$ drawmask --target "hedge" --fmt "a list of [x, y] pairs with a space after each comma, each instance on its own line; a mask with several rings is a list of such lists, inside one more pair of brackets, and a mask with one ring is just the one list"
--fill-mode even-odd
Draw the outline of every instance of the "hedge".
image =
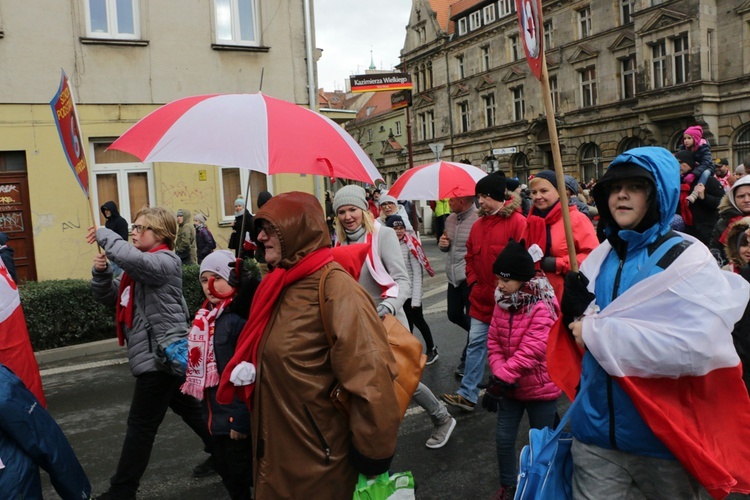
[[[114, 308], [102, 306], [92, 298], [88, 280], [52, 280], [40, 282], [26, 282], [19, 289], [21, 302], [24, 312], [32, 345], [35, 351], [79, 344], [116, 337], [115, 318]], [[187, 305], [191, 313], [197, 310], [205, 299], [198, 277], [199, 265], [185, 265], [183, 269], [183, 290]], [[255, 261], [245, 261], [246, 266], [258, 279], [260, 275]]]

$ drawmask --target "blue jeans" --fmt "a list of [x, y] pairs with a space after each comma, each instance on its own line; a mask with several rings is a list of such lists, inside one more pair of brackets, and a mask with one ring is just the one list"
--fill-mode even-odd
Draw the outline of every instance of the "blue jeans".
[[525, 410], [528, 414], [530, 428], [540, 429], [546, 427], [554, 427], [557, 400], [545, 401], [536, 400], [528, 401], [523, 401], [505, 397], [507, 398], [502, 399], [497, 415], [496, 436], [496, 448], [500, 479], [501, 485], [514, 485], [517, 481], [517, 467], [516, 446], [519, 424]]
[[487, 359], [487, 337], [489, 326], [490, 325], [472, 317], [469, 333], [469, 339], [466, 351], [466, 358], [464, 374], [461, 385], [457, 393], [472, 403], [476, 403], [478, 399], [479, 390], [476, 386], [483, 380], [484, 369]]

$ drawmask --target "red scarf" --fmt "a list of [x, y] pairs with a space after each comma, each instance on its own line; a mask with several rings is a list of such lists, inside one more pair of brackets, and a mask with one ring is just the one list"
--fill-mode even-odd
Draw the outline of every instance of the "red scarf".
[[687, 226], [693, 226], [693, 218], [692, 213], [690, 209], [690, 204], [687, 198], [689, 195], [691, 187], [688, 183], [682, 183], [680, 187], [681, 190], [679, 199], [680, 213], [684, 221]]
[[[527, 233], [526, 244], [528, 248], [535, 243], [541, 248], [545, 256], [548, 255], [547, 240], [547, 227], [552, 225], [561, 219], [562, 215], [561, 205], [558, 201], [547, 214], [543, 217], [537, 214], [538, 210], [533, 205], [527, 218], [528, 223], [527, 228]], [[568, 210], [573, 211], [574, 206], [570, 206]]]
[[719, 239], [719, 241], [722, 245], [726, 245], [727, 238], [729, 230], [731, 229], [734, 223], [746, 216], [747, 215], [741, 214], [736, 216], [735, 216], [730, 219], [726, 229], [723, 232]]
[[435, 272], [431, 266], [427, 257], [422, 247], [420, 240], [415, 236], [409, 235], [408, 233], [404, 233], [403, 239], [412, 254], [420, 263], [430, 277], [435, 277]]
[[251, 407], [252, 395], [255, 384], [245, 386], [235, 387], [230, 381], [231, 373], [238, 364], [243, 361], [248, 361], [254, 365], [259, 375], [260, 372], [257, 363], [257, 358], [259, 343], [271, 318], [271, 314], [282, 291], [287, 287], [317, 271], [325, 265], [333, 261], [331, 248], [322, 248], [308, 254], [290, 269], [276, 268], [265, 276], [258, 287], [252, 302], [249, 318], [239, 337], [234, 355], [223, 371], [217, 393], [217, 401], [221, 404], [228, 404], [232, 402], [236, 391]]
[[[132, 328], [133, 314], [133, 310], [135, 282], [127, 273], [123, 273], [121, 279], [118, 295], [118, 301], [116, 305], [116, 322], [118, 342], [120, 346], [124, 346], [125, 335], [122, 326], [123, 322], [128, 328]], [[169, 250], [168, 245], [161, 243], [147, 252], [152, 253], [162, 250]], [[124, 298], [123, 296], [127, 291], [127, 294]], [[126, 304], [122, 305], [125, 300]]]

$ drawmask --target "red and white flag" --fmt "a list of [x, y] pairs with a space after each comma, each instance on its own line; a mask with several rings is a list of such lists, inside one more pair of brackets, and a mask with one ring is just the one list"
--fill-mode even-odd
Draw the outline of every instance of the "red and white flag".
[[36, 397], [42, 405], [46, 407], [45, 399], [39, 370], [30, 341], [17, 286], [0, 260], [0, 362], [11, 370], [22, 380], [25, 385]]
[[[743, 314], [750, 295], [750, 285], [738, 275], [720, 270], [706, 247], [694, 242], [665, 270], [634, 285], [600, 311], [589, 310], [583, 319], [583, 338], [587, 348], [607, 373], [613, 377], [631, 398], [636, 408], [654, 433], [714, 498], [722, 498], [731, 492], [750, 493], [750, 398], [741, 377], [742, 367], [732, 341], [731, 330]], [[576, 390], [569, 385], [574, 378], [560, 373], [557, 367], [575, 365], [580, 352], [570, 348], [570, 343], [551, 341], [558, 348], [548, 351], [550, 375], [569, 395]], [[582, 265], [581, 272], [590, 279], [589, 289], [593, 292], [599, 268], [611, 247], [606, 241], [592, 252]], [[553, 333], [560, 335], [563, 329], [555, 329]]]

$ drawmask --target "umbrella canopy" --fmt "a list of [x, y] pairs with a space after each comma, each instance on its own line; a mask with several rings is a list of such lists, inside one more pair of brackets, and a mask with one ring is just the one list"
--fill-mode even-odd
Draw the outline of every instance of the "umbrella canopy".
[[475, 195], [475, 187], [478, 180], [487, 175], [484, 171], [474, 166], [460, 163], [444, 162], [437, 162], [431, 164], [415, 167], [407, 171], [399, 177], [388, 191], [389, 195], [397, 199], [414, 200], [434, 200]]
[[382, 177], [372, 162], [356, 141], [339, 125], [318, 113], [289, 102], [258, 94], [219, 94], [188, 97], [167, 104], [157, 109], [139, 121], [112, 144], [110, 148], [130, 153], [144, 162], [174, 162], [206, 164], [244, 168], [269, 174], [286, 173], [300, 173], [356, 180], [373, 184]]

